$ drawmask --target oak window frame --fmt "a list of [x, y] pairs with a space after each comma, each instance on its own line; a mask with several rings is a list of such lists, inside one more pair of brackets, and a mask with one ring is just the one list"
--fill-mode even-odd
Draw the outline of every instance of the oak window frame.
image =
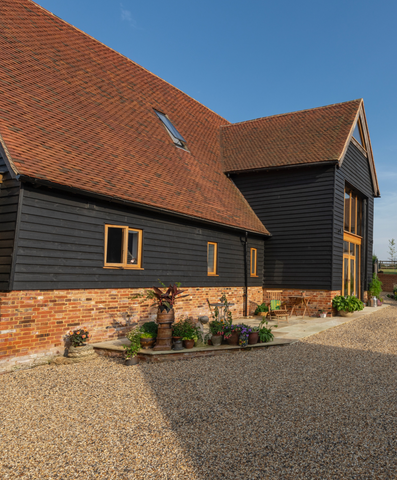
[[[257, 248], [251, 248], [250, 251], [250, 276], [253, 277], [258, 277], [257, 272]], [[254, 266], [254, 270], [253, 268]]]
[[[207, 242], [207, 275], [210, 276], [218, 276], [217, 270], [218, 250], [218, 244], [215, 242]], [[214, 257], [212, 266], [214, 271], [210, 271], [209, 258], [210, 245], [214, 245]]]
[[[104, 268], [113, 269], [122, 269], [143, 270], [142, 265], [142, 257], [143, 235], [143, 231], [139, 229], [132, 228], [128, 226], [117, 225], [113, 225], [105, 224], [104, 249]], [[115, 263], [107, 262], [108, 236], [109, 228], [117, 228], [123, 230], [122, 243], [122, 250], [121, 254], [123, 262], [119, 263]], [[136, 264], [128, 263], [128, 236], [129, 232], [136, 232], [138, 235], [137, 258]]]

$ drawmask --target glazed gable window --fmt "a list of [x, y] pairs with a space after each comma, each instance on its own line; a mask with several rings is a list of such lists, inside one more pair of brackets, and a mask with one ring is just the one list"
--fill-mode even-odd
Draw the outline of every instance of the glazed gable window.
[[207, 247], [207, 273], [210, 277], [211, 275], [216, 276], [217, 274], [217, 243], [213, 242], [208, 242]]
[[127, 226], [105, 225], [105, 238], [104, 261], [104, 266], [107, 267], [137, 269], [141, 269], [142, 257], [142, 230], [134, 229]]

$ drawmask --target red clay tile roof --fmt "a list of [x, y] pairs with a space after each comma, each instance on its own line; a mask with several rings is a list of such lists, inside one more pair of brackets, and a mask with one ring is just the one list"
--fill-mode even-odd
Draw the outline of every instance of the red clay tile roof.
[[[242, 195], [224, 173], [220, 158], [219, 127], [228, 122], [179, 90], [128, 59], [54, 16], [29, 0], [0, 0], [0, 139], [12, 160], [19, 174], [86, 191], [157, 207], [211, 221], [262, 233], [268, 233]], [[191, 154], [175, 146], [153, 109], [166, 113], [187, 142]]]
[[339, 161], [350, 133], [354, 121], [362, 101], [362, 99], [291, 113], [272, 116], [221, 127], [221, 143], [225, 172], [304, 164], [328, 161]]

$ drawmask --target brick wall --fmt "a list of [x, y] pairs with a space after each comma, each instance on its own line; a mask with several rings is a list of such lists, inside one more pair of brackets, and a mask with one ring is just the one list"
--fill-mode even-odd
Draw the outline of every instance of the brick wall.
[[[0, 362], [27, 362], [44, 353], [63, 353], [63, 337], [68, 330], [84, 326], [92, 333], [91, 343], [124, 336], [133, 325], [156, 319], [156, 307], [150, 307], [150, 302], [143, 303], [139, 300], [131, 300], [130, 297], [143, 291], [142, 289], [100, 289], [96, 290], [60, 290], [0, 292]], [[226, 293], [229, 302], [235, 304], [231, 309], [234, 317], [243, 316], [243, 287], [214, 287], [212, 288], [185, 288], [187, 296], [176, 303], [175, 311], [177, 320], [186, 315], [196, 318], [201, 315], [210, 315], [206, 301], [207, 297], [211, 303], [218, 302], [222, 292]], [[262, 302], [263, 296], [262, 287], [249, 287], [249, 310], [252, 314], [257, 304]]]
[[[319, 309], [321, 309], [327, 312], [332, 312], [332, 300], [336, 295], [340, 295], [342, 293], [339, 291], [315, 290], [304, 290], [306, 296], [311, 297], [307, 311], [305, 315], [312, 315], [317, 314]], [[285, 289], [282, 293], [282, 301], [287, 301], [288, 308], [292, 308], [293, 301], [288, 297], [296, 295], [302, 295], [302, 289]], [[294, 313], [301, 315], [303, 310], [300, 306]], [[264, 293], [266, 297], [266, 290], [277, 290], [264, 288]]]
[[397, 285], [397, 275], [391, 274], [386, 274], [378, 273], [378, 276], [383, 285], [381, 289], [385, 292], [393, 292], [393, 289], [394, 285]]

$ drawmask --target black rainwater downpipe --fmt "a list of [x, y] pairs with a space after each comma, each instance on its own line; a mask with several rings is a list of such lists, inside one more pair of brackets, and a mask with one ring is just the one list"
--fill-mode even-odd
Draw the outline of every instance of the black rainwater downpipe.
[[248, 315], [248, 273], [247, 256], [248, 234], [247, 230], [245, 233], [244, 246], [244, 301], [244, 316], [247, 317]]

